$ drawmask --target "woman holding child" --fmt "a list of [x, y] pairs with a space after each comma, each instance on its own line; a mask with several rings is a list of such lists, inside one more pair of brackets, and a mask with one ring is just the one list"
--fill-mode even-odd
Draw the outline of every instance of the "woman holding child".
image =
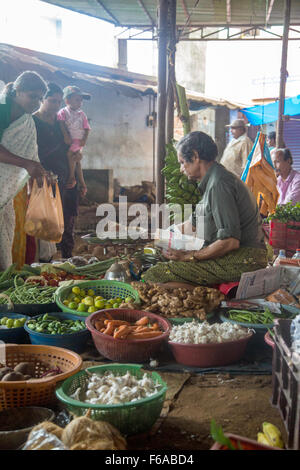
[[[69, 177], [69, 170], [68, 155], [69, 145], [65, 143], [64, 136], [62, 132], [60, 124], [57, 118], [57, 113], [61, 108], [63, 97], [63, 91], [59, 86], [53, 83], [49, 83], [46, 93], [39, 109], [33, 116], [35, 123], [37, 132], [38, 150], [39, 158], [42, 165], [46, 170], [51, 171], [58, 176], [58, 183], [61, 195], [63, 207], [65, 228], [60, 246], [62, 257], [67, 258], [71, 257], [74, 244], [74, 229], [75, 219], [78, 214], [78, 210], [79, 194], [86, 195], [86, 186], [83, 178], [82, 171], [77, 173], [77, 185], [70, 189], [66, 188]], [[83, 156], [78, 152], [74, 159], [77, 158], [79, 162]]]

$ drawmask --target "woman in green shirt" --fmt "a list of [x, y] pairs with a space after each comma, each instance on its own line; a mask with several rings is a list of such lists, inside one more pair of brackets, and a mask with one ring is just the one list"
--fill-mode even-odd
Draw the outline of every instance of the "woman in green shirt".
[[181, 225], [180, 230], [184, 233], [196, 232], [197, 222], [201, 224], [204, 235], [204, 244], [201, 250], [193, 251], [188, 251], [168, 249], [162, 253], [167, 261], [158, 264], [147, 271], [143, 277], [146, 281], [161, 282], [187, 282], [204, 285], [211, 285], [223, 282], [235, 282], [239, 280], [242, 273], [256, 270], [267, 267], [267, 252], [264, 242], [261, 217], [254, 197], [247, 186], [235, 175], [227, 170], [220, 164], [216, 160], [218, 153], [216, 144], [211, 137], [202, 132], [197, 131], [189, 134], [182, 138], [177, 145], [178, 160], [181, 170], [190, 180], [199, 181], [199, 189], [202, 197], [192, 218]]
[[14, 198], [22, 189], [30, 177], [37, 179], [40, 185], [46, 172], [38, 160], [35, 125], [31, 113], [37, 109], [46, 89], [46, 85], [43, 79], [35, 72], [25, 71], [14, 82], [7, 85], [0, 99], [0, 221], [0, 269], [4, 271], [12, 262], [12, 248], [15, 226], [15, 216], [13, 202]]

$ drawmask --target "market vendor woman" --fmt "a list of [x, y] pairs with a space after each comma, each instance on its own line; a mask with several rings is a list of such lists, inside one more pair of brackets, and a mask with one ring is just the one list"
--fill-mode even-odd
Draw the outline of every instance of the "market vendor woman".
[[[144, 273], [143, 280], [163, 283], [170, 282], [184, 282], [203, 285], [211, 285], [226, 282], [238, 282], [242, 273], [258, 270], [267, 266], [267, 254], [259, 211], [254, 197], [247, 186], [235, 175], [227, 170], [220, 164], [216, 160], [218, 153], [216, 144], [211, 137], [201, 131], [195, 131], [182, 138], [177, 145], [177, 153], [182, 173], [185, 173], [189, 180], [198, 181], [202, 198], [198, 206], [198, 210], [203, 216], [205, 243], [199, 251], [166, 250], [163, 254], [167, 261], [159, 263]], [[196, 215], [182, 225], [183, 232], [187, 233], [191, 229], [195, 232], [196, 222]]]

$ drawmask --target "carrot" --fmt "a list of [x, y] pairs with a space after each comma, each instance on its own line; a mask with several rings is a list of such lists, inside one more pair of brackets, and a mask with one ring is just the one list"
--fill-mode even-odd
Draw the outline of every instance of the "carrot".
[[102, 334], [104, 332], [106, 328], [102, 328], [100, 331]]
[[115, 327], [123, 325], [128, 325], [126, 326], [130, 325], [130, 323], [125, 321], [119, 320], [104, 320], [104, 324], [107, 325], [109, 324], [107, 323], [112, 323], [114, 326]]
[[144, 339], [157, 337], [163, 334], [163, 332], [159, 331], [149, 331], [147, 332], [135, 332], [130, 334], [130, 338], [128, 335], [127, 339]]
[[104, 314], [107, 318], [108, 319], [113, 320], [113, 318], [108, 312], [104, 312]]
[[111, 335], [112, 337], [114, 330], [114, 326], [110, 321], [107, 325], [107, 326], [104, 332], [102, 333], [109, 335]]
[[143, 326], [148, 324], [149, 323], [149, 319], [146, 315], [145, 317], [143, 317], [134, 323], [137, 325], [141, 325]]
[[138, 333], [146, 332], [151, 331], [153, 331], [148, 327], [141, 326], [137, 328], [136, 331]]
[[130, 332], [130, 331], [127, 325], [121, 325], [119, 328], [115, 329], [114, 334], [114, 338], [118, 338], [121, 339], [127, 336]]
[[99, 320], [96, 320], [94, 325], [97, 330], [100, 331], [103, 326], [104, 326], [103, 321]]
[[154, 323], [152, 326], [153, 330], [159, 330], [160, 329], [158, 323]]

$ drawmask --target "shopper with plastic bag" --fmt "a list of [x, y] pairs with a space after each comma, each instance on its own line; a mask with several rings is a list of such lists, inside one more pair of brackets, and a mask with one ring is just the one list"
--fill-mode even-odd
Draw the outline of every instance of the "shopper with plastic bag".
[[38, 161], [37, 143], [35, 125], [31, 113], [37, 109], [46, 89], [46, 85], [41, 76], [34, 72], [27, 71], [18, 76], [14, 82], [7, 85], [0, 99], [0, 185], [1, 189], [0, 196], [0, 269], [3, 270], [12, 264], [12, 249], [15, 227], [15, 215], [13, 203], [15, 196], [23, 189], [30, 177], [37, 180], [38, 184], [42, 184], [42, 179], [46, 172]]

